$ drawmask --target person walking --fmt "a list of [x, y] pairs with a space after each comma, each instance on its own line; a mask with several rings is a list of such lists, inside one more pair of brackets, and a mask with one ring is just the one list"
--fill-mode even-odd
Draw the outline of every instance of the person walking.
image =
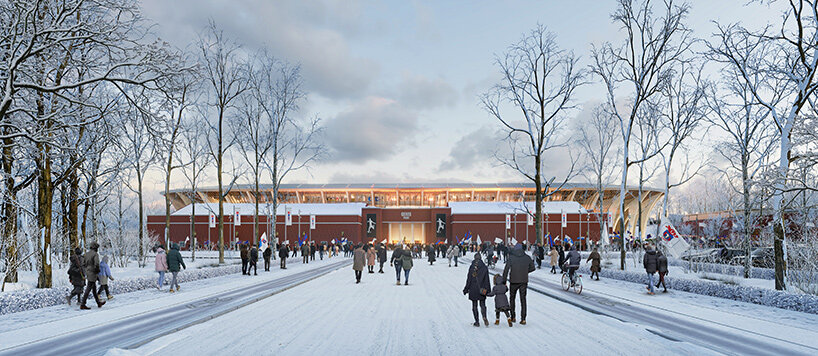
[[397, 246], [393, 253], [393, 254], [390, 260], [390, 266], [394, 265], [396, 272], [397, 285], [401, 285], [401, 281], [402, 260], [403, 250], [401, 246]]
[[310, 260], [313, 261], [315, 260], [315, 255], [317, 251], [316, 250], [316, 246], [314, 241], [311, 241], [310, 244], [309, 248], [310, 256]]
[[253, 269], [253, 274], [257, 276], [257, 267], [258, 255], [258, 251], [255, 245], [250, 248], [249, 257], [249, 266], [247, 272], [248, 276], [250, 273], [250, 269]]
[[168, 268], [166, 254], [162, 245], [161, 244], [156, 247], [155, 266], [155, 271], [159, 273], [159, 278], [157, 284], [157, 290], [161, 290], [161, 288], [164, 282], [165, 273], [167, 272]]
[[541, 269], [542, 263], [545, 257], [545, 255], [543, 247], [541, 243], [537, 243], [536, 246], [533, 247], [534, 253], [536, 257], [537, 269]]
[[[174, 293], [172, 292], [179, 291], [180, 287], [177, 280], [177, 276], [180, 271], [180, 267], [186, 269], [186, 266], [181, 255], [179, 251], [179, 245], [176, 243], [172, 243], [170, 252], [168, 252], [167, 257], [167, 269], [172, 275], [169, 292]], [[249, 268], [247, 273], [249, 276]]]
[[555, 247], [551, 245], [551, 248], [548, 254], [550, 258], [551, 272], [552, 274], [556, 274], [556, 268], [559, 262], [559, 255]]
[[410, 272], [413, 266], [413, 259], [411, 253], [404, 250], [404, 251], [401, 256], [401, 262], [402, 262], [401, 266], [404, 272], [405, 276], [405, 278], [404, 285], [408, 285], [408, 281]]
[[474, 327], [480, 327], [478, 309], [478, 303], [482, 314], [482, 319], [486, 327], [488, 324], [487, 314], [485, 300], [490, 291], [491, 285], [489, 284], [488, 271], [487, 267], [481, 258], [481, 255], [478, 251], [475, 255], [467, 274], [466, 284], [463, 290], [463, 295], [467, 294], [472, 303], [472, 308], [474, 320]]
[[92, 293], [99, 309], [106, 303], [100, 299], [96, 287], [97, 276], [100, 267], [99, 265], [100, 261], [98, 253], [99, 245], [97, 242], [92, 242], [89, 247], [89, 250], [83, 256], [82, 261], [84, 268], [85, 275], [87, 283], [81, 302], [80, 309], [83, 310], [89, 310], [90, 308], [85, 305], [90, 292]]
[[322, 243], [318, 245], [318, 249], [319, 255], [320, 260], [323, 260], [323, 257], [325, 249], [325, 245]]
[[527, 286], [529, 279], [527, 275], [535, 270], [534, 262], [523, 250], [522, 245], [518, 243], [509, 254], [503, 273], [503, 280], [510, 282], [510, 305], [512, 322], [516, 322], [516, 315], [515, 300], [519, 291], [521, 308], [520, 317], [521, 315], [520, 324], [526, 325], [527, 306], [526, 302]]
[[654, 284], [654, 275], [657, 271], [658, 267], [658, 257], [657, 252], [652, 245], [648, 245], [648, 248], [643, 258], [643, 264], [645, 269], [648, 276], [648, 284], [646, 287], [649, 295], [655, 295]]
[[383, 268], [383, 266], [387, 259], [387, 252], [383, 244], [382, 243], [377, 246], [377, 247], [376, 251], [379, 264], [379, 269], [378, 273], [384, 273]]
[[668, 262], [667, 258], [661, 251], [657, 251], [657, 269], [659, 277], [659, 280], [656, 285], [657, 289], [661, 284], [663, 288], [663, 293], [667, 293], [667, 289], [665, 281], [665, 277], [668, 273]]
[[239, 247], [242, 266], [242, 274], [245, 275], [249, 275], [249, 252], [246, 247], [245, 245], [240, 245]]
[[601, 269], [601, 257], [598, 251], [598, 248], [595, 247], [589, 256], [586, 262], [591, 261], [591, 269], [590, 267], [591, 273], [590, 278], [593, 279], [596, 275], [596, 280], [599, 281], [599, 273]]
[[269, 245], [268, 245], [263, 252], [264, 268], [265, 271], [270, 271], [270, 265], [272, 254], [272, 250]]
[[281, 246], [278, 252], [279, 252], [280, 264], [280, 269], [286, 269], [286, 260], [289, 255], [289, 253], [287, 245], [283, 244], [281, 244]]
[[82, 260], [82, 252], [80, 248], [76, 247], [69, 258], [70, 262], [70, 266], [67, 272], [69, 276], [69, 280], [73, 287], [72, 291], [66, 298], [69, 305], [71, 305], [71, 301], [76, 295], [78, 304], [80, 304], [83, 290], [85, 283], [85, 278], [83, 273]]
[[305, 243], [301, 245], [302, 263], [303, 264], [309, 263], [309, 257], [310, 249], [309, 244]]
[[435, 254], [435, 250], [434, 245], [429, 245], [427, 248], [427, 257], [428, 261], [432, 266], [435, 261], [436, 261]]
[[562, 244], [560, 244], [556, 246], [559, 258], [558, 262], [559, 262], [560, 273], [564, 273], [565, 272], [564, 268], [565, 256], [565, 252], [563, 247]]
[[111, 299], [113, 298], [108, 287], [108, 281], [109, 279], [113, 281], [114, 279], [112, 276], [110, 268], [108, 264], [108, 256], [104, 256], [101, 260], [99, 266], [99, 270], [98, 277], [100, 284], [97, 294], [101, 296], [103, 291], [105, 291], [107, 299]]
[[368, 273], [375, 273], [374, 268], [376, 261], [377, 257], [377, 253], [375, 249], [375, 248], [376, 247], [369, 245], [366, 251], [367, 265]]
[[362, 271], [366, 262], [366, 258], [365, 253], [359, 243], [353, 251], [353, 269], [355, 272], [356, 284], [360, 283], [362, 275]]
[[506, 315], [509, 327], [513, 327], [513, 324], [510, 313], [511, 309], [506, 294], [508, 292], [508, 288], [502, 278], [501, 274], [494, 274], [493, 280], [495, 285], [487, 296], [493, 296], [495, 303], [495, 312], [496, 316], [495, 325], [499, 325], [500, 320], [499, 320], [501, 311]]

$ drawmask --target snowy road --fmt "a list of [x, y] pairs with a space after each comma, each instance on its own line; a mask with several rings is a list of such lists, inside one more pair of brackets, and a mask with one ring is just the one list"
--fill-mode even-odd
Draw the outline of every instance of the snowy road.
[[[111, 355], [143, 355], [233, 354], [240, 350], [246, 354], [270, 354], [305, 355], [333, 353], [340, 355], [376, 355], [399, 354], [422, 355], [477, 355], [503, 353], [524, 354], [539, 354], [543, 353], [579, 355], [592, 354], [686, 354], [707, 355], [715, 352], [686, 342], [675, 342], [651, 333], [641, 326], [592, 313], [536, 293], [529, 293], [528, 325], [515, 324], [511, 329], [506, 324], [472, 327], [471, 304], [462, 293], [468, 266], [448, 268], [445, 263], [430, 266], [422, 260], [416, 260], [411, 273], [409, 286], [395, 286], [394, 269], [388, 268], [385, 274], [364, 274], [362, 283], [356, 286], [351, 268], [344, 268], [246, 307], [158, 339], [133, 350], [112, 350]], [[489, 320], [494, 321], [493, 301], [488, 300]]]
[[[93, 326], [78, 329], [0, 349], [0, 355], [57, 355], [76, 354], [87, 355], [102, 354], [113, 348], [122, 348], [135, 347], [163, 335], [174, 332], [246, 306], [273, 295], [350, 264], [351, 260], [341, 259], [331, 262], [327, 261], [316, 268], [301, 267], [297, 273], [288, 273], [279, 278], [272, 278], [251, 285], [211, 294], [201, 298], [150, 310], [145, 312], [126, 316]], [[12, 331], [3, 335], [10, 338], [14, 335]], [[7, 339], [4, 343], [15, 341]], [[83, 323], [82, 318], [76, 322]]]

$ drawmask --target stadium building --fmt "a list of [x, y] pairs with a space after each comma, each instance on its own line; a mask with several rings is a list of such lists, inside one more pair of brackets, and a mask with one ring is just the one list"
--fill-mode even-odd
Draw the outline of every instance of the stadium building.
[[[534, 185], [506, 183], [488, 184], [453, 183], [449, 184], [282, 184], [278, 191], [278, 209], [272, 213], [273, 190], [271, 185], [262, 185], [260, 189], [259, 220], [259, 235], [276, 236], [281, 241], [296, 242], [299, 238], [322, 241], [344, 238], [354, 242], [374, 241], [435, 243], [439, 241], [456, 242], [471, 236], [474, 242], [479, 236], [482, 241], [513, 237], [519, 241], [535, 241], [534, 219], [526, 211], [534, 212]], [[619, 230], [619, 187], [611, 186], [604, 187], [603, 200], [604, 214], [597, 211], [598, 193], [592, 184], [567, 184], [547, 198], [543, 205], [543, 231], [555, 238], [568, 236], [574, 239], [582, 238], [586, 241], [599, 241], [601, 225], [610, 232]], [[197, 244], [203, 246], [215, 244], [218, 240], [217, 225], [211, 222], [218, 213], [218, 194], [215, 186], [195, 191], [180, 189], [172, 190], [169, 195], [172, 204], [176, 211], [172, 213], [169, 233], [171, 241], [184, 242], [191, 234], [191, 213]], [[226, 196], [224, 207], [224, 235], [226, 240], [252, 241], [255, 207], [253, 185], [234, 186]], [[625, 199], [625, 222], [627, 230], [635, 231], [638, 191], [630, 187]], [[648, 223], [647, 215], [661, 200], [664, 192], [654, 189], [642, 189], [643, 225]], [[148, 216], [148, 232], [164, 240], [165, 216]]]

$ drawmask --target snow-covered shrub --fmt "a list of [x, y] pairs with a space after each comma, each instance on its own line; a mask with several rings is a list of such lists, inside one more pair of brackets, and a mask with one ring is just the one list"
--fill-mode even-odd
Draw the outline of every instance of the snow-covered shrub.
[[[0, 293], [0, 315], [47, 307], [66, 303], [65, 297], [69, 294], [71, 288], [64, 287], [60, 288], [19, 290], [12, 292]], [[181, 271], [177, 278], [180, 283], [239, 273], [240, 265], [230, 265], [215, 268], [192, 269]], [[141, 277], [108, 281], [112, 294], [127, 293], [156, 287], [157, 277]], [[169, 283], [170, 278], [165, 278], [165, 284]]]
[[[739, 301], [808, 313], [818, 314], [818, 297], [813, 295], [794, 293], [750, 286], [732, 285], [714, 281], [666, 276], [665, 280], [669, 289]], [[602, 269], [600, 277], [620, 280], [642, 284], [647, 284], [647, 276], [645, 272], [625, 271], [614, 269]], [[589, 274], [590, 270], [586, 264], [580, 268], [580, 273]]]
[[788, 265], [787, 274], [791, 285], [806, 293], [814, 295], [818, 295], [818, 236], [806, 236], [797, 243], [791, 245], [788, 249]]

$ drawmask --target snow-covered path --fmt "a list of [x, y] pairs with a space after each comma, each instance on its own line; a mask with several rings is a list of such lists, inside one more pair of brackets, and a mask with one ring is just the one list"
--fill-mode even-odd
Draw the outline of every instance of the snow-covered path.
[[[713, 352], [688, 343], [671, 341], [656, 335], [637, 325], [594, 314], [536, 293], [528, 293], [528, 325], [515, 324], [511, 329], [506, 324], [472, 327], [471, 304], [462, 292], [468, 265], [449, 268], [444, 262], [430, 266], [422, 260], [415, 260], [408, 286], [395, 286], [394, 269], [389, 268], [385, 274], [364, 274], [362, 283], [356, 286], [352, 269], [347, 267], [278, 294], [249, 306], [155, 340], [132, 351], [136, 354], [230, 354], [239, 351], [249, 354], [282, 354], [302, 355], [326, 353], [368, 355], [403, 354], [423, 355], [438, 354], [448, 355], [489, 354], [506, 352], [535, 354], [543, 352], [577, 354], [646, 354], [650, 353], [709, 354]], [[489, 318], [493, 323], [493, 301], [488, 300]], [[132, 353], [113, 349], [111, 354]]]

